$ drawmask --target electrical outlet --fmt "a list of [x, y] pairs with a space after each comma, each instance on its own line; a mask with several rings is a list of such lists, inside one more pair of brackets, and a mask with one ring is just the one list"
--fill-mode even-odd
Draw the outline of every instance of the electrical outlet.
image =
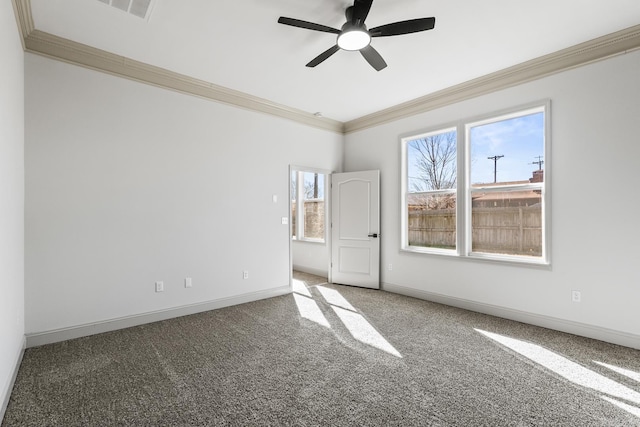
[[388, 270], [391, 271], [393, 270], [393, 266], [390, 262], [388, 265]]
[[192, 286], [192, 278], [185, 278], [185, 288], [191, 288]]
[[155, 282], [155, 291], [158, 292], [163, 292], [164, 290], [164, 285], [162, 281], [159, 281]]
[[580, 303], [581, 301], [581, 291], [577, 290], [573, 290], [572, 293], [572, 302], [576, 303]]
[[245, 270], [244, 272], [243, 270], [243, 279], [248, 279], [249, 277], [249, 272]]

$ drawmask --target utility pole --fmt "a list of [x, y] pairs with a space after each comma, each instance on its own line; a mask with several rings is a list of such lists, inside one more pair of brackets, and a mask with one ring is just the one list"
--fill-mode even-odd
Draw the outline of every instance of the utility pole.
[[488, 157], [489, 160], [493, 160], [494, 162], [494, 183], [498, 182], [497, 181], [497, 160], [504, 157], [504, 155], [494, 155], [496, 156]]
[[314, 181], [313, 194], [313, 198], [316, 199], [318, 198], [318, 173], [315, 173], [314, 176]]
[[537, 164], [539, 168], [538, 170], [542, 170], [542, 165], [544, 162], [544, 160], [542, 160], [542, 156], [537, 156], [538, 161], [535, 161], [529, 164]]

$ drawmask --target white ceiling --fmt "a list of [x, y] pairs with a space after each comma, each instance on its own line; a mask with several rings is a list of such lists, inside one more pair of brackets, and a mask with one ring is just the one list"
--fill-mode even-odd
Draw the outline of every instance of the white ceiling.
[[407, 35], [374, 39], [372, 43], [388, 63], [388, 67], [380, 72], [373, 70], [357, 52], [340, 51], [316, 68], [306, 68], [305, 64], [335, 43], [335, 35], [306, 30], [278, 24], [278, 17], [285, 16], [340, 28], [345, 20], [343, 10], [352, 3], [347, 0], [155, 0], [148, 20], [141, 19], [95, 0], [31, 0], [31, 6], [36, 29], [139, 61], [180, 73], [311, 113], [320, 112], [326, 117], [345, 122], [446, 88], [640, 23], [640, 0], [375, 0], [366, 22], [368, 27], [409, 19], [436, 16], [435, 30]]

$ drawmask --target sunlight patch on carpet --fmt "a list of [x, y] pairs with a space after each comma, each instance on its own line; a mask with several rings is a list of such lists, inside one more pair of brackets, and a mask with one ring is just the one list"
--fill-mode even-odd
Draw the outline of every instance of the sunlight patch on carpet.
[[[479, 333], [503, 345], [552, 371], [560, 376], [573, 383], [618, 398], [640, 405], [640, 393], [619, 383], [593, 371], [539, 345], [478, 329], [474, 329]], [[604, 396], [602, 398], [627, 411], [627, 407], [637, 410], [635, 407]]]
[[305, 282], [297, 279], [293, 279], [292, 284], [293, 292], [311, 298], [312, 296], [310, 292], [306, 286]]
[[640, 418], [640, 408], [636, 407], [633, 406], [609, 397], [607, 396], [601, 396], [602, 399], [622, 409], [639, 418]]
[[300, 316], [327, 328], [331, 328], [329, 323], [317, 304], [313, 299], [294, 293], [294, 297]]
[[321, 286], [316, 286], [316, 288], [327, 302], [331, 305], [355, 312], [358, 311], [336, 290], [332, 289]]
[[401, 354], [360, 314], [335, 306], [331, 307], [355, 339], [363, 343], [384, 351], [394, 356], [401, 358]]
[[640, 382], [640, 373], [619, 367], [601, 362], [595, 361], [593, 362], [599, 365], [600, 365], [629, 378], [634, 380], [638, 382]]

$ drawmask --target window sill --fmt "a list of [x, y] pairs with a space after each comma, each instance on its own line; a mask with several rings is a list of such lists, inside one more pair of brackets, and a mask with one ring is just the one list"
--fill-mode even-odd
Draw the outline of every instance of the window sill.
[[326, 245], [326, 241], [323, 239], [298, 239], [292, 238], [292, 242], [296, 242], [313, 244]]
[[471, 253], [467, 255], [461, 255], [455, 250], [412, 247], [403, 247], [400, 252], [414, 253], [415, 254], [441, 256], [466, 260], [477, 261], [486, 263], [486, 262], [504, 265], [519, 266], [526, 266], [546, 268], [551, 268], [550, 261], [540, 258], [534, 259], [530, 257], [514, 255], [504, 255], [481, 253]]

